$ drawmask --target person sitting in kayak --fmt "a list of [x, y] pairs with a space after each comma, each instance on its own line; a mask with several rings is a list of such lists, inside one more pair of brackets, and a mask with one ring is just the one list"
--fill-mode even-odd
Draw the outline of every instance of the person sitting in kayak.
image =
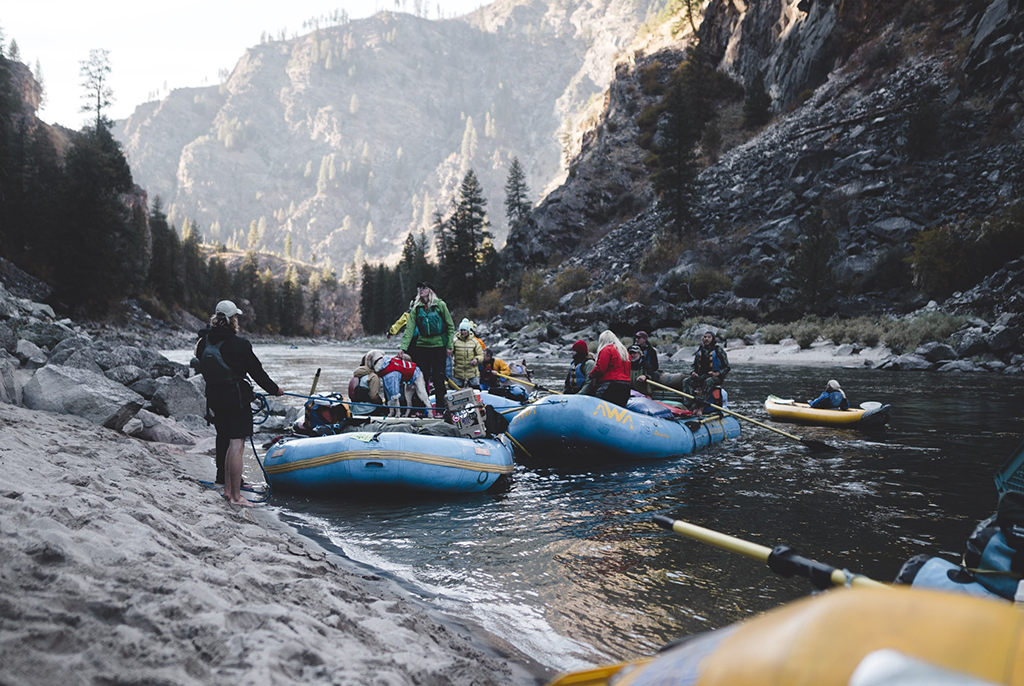
[[845, 393], [840, 387], [839, 382], [833, 379], [828, 381], [824, 390], [816, 399], [808, 401], [810, 407], [818, 409], [831, 409], [844, 410], [849, 409], [850, 405]]
[[660, 371], [657, 351], [654, 346], [649, 343], [649, 337], [647, 332], [641, 330], [634, 333], [634, 340], [633, 344], [640, 350], [641, 358], [640, 358], [642, 374], [646, 377], [645, 381], [648, 380], [657, 382], [661, 380], [662, 372]]
[[694, 397], [689, 406], [697, 417], [701, 416], [707, 401], [711, 398], [716, 388], [721, 387], [723, 380], [730, 370], [727, 354], [717, 342], [715, 334], [707, 330], [702, 337], [702, 342], [695, 354], [690, 376], [684, 383], [684, 391]]
[[586, 383], [587, 379], [595, 364], [595, 359], [586, 342], [581, 339], [576, 341], [571, 347], [573, 355], [569, 371], [566, 377], [563, 389], [563, 394], [574, 394], [579, 393]]
[[630, 378], [629, 355], [625, 347], [612, 330], [606, 330], [599, 335], [597, 360], [581, 393], [595, 396], [625, 408], [630, 395]]

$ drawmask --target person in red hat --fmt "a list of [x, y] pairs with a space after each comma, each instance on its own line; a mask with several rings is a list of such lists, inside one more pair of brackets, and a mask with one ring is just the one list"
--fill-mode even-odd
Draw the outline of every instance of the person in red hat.
[[565, 382], [563, 390], [563, 394], [576, 394], [581, 390], [596, 363], [594, 356], [590, 352], [587, 343], [583, 340], [577, 340], [571, 347], [573, 358]]

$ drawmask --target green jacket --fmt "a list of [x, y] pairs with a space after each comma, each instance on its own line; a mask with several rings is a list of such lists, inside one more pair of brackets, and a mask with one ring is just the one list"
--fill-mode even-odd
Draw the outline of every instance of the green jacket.
[[401, 349], [407, 351], [412, 342], [414, 331], [418, 334], [417, 346], [421, 348], [442, 348], [451, 349], [454, 337], [454, 325], [449, 311], [444, 301], [435, 296], [433, 304], [428, 310], [421, 301], [417, 300], [409, 312], [409, 321], [406, 325], [401, 344]]

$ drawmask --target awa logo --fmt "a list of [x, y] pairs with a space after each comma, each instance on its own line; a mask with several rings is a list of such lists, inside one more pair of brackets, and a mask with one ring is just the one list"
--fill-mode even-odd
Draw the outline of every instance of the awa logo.
[[602, 401], [593, 413], [594, 417], [600, 413], [603, 417], [612, 419], [624, 425], [628, 424], [630, 430], [634, 430], [632, 417], [627, 409], [616, 406], [612, 406]]

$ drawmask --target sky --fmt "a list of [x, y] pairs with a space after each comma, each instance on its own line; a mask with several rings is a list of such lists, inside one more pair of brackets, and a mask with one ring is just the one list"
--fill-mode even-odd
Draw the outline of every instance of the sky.
[[4, 52], [8, 57], [12, 39], [17, 43], [20, 59], [35, 72], [37, 59], [44, 83], [44, 103], [38, 114], [42, 120], [78, 131], [90, 116], [81, 112], [83, 90], [81, 86], [80, 63], [89, 59], [91, 49], [109, 50], [110, 82], [115, 99], [107, 114], [112, 120], [127, 118], [139, 104], [164, 97], [171, 89], [218, 84], [220, 70], [231, 71], [247, 48], [259, 44], [263, 33], [276, 37], [284, 29], [288, 37], [309, 33], [302, 24], [313, 17], [325, 17], [342, 8], [353, 20], [384, 10], [413, 12], [417, 6], [425, 9], [427, 18], [459, 16], [488, 4], [489, 0], [182, 0], [159, 2], [149, 0], [9, 0], [0, 12]]

